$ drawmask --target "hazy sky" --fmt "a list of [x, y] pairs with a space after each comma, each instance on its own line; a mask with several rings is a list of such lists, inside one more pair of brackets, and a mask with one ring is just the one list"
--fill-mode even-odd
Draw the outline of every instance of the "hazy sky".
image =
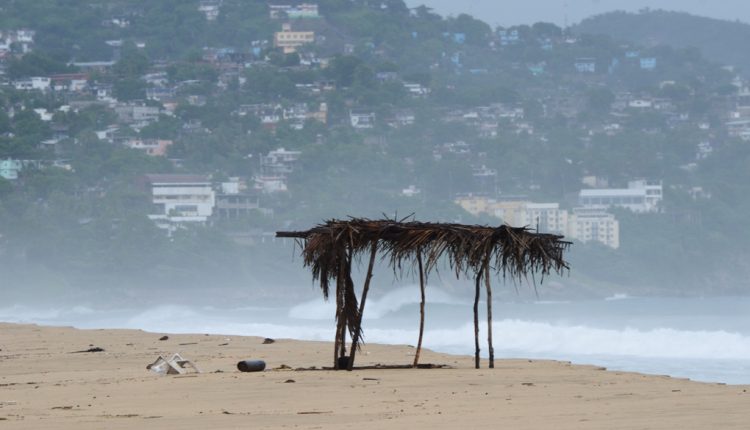
[[567, 15], [567, 24], [573, 24], [589, 16], [615, 10], [635, 11], [644, 8], [684, 11], [692, 14], [722, 19], [750, 22], [750, 0], [458, 0], [405, 0], [409, 6], [427, 5], [442, 15], [468, 13], [493, 25], [506, 25], [529, 24], [540, 21], [553, 22], [561, 26], [565, 25]]

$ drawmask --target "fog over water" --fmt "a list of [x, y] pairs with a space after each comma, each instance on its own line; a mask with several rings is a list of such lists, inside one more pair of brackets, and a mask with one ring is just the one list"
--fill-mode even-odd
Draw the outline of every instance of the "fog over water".
[[[690, 378], [694, 380], [738, 384], [750, 384], [750, 318], [746, 311], [750, 306], [749, 298], [634, 298], [618, 295], [605, 300], [570, 302], [528, 301], [495, 303], [493, 332], [497, 358], [529, 358], [567, 360], [575, 363], [600, 365], [612, 370], [625, 370]], [[81, 328], [131, 328], [159, 332], [246, 335], [326, 341], [332, 340], [334, 307], [320, 298], [288, 306], [245, 306], [232, 308], [201, 305], [161, 305], [145, 308], [129, 308], [105, 311], [84, 306], [40, 309], [19, 305], [0, 308], [0, 321], [74, 326]], [[418, 323], [418, 287], [411, 284], [371, 298], [365, 316], [364, 328], [366, 342], [397, 344], [416, 344]], [[470, 301], [435, 288], [429, 288], [424, 346], [442, 352], [466, 355], [473, 355], [473, 327]], [[484, 322], [479, 331], [483, 343], [486, 326]]]

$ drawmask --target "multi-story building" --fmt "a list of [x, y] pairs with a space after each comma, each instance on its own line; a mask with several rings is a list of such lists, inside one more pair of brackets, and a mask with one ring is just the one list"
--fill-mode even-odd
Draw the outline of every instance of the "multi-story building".
[[165, 156], [167, 153], [168, 147], [175, 143], [171, 140], [157, 139], [130, 139], [123, 142], [124, 145], [134, 149], [140, 150], [151, 156]]
[[172, 231], [181, 223], [205, 223], [212, 214], [215, 203], [215, 194], [209, 177], [204, 175], [164, 174], [149, 174], [144, 177], [146, 185], [150, 192], [153, 205], [153, 213], [149, 215], [150, 219], [156, 222], [157, 226]]
[[517, 220], [517, 226], [528, 226], [544, 233], [566, 233], [568, 226], [568, 211], [561, 210], [558, 203], [535, 203], [527, 202], [520, 212], [520, 219]]
[[572, 215], [568, 211], [560, 208], [558, 203], [535, 203], [520, 199], [497, 200], [485, 197], [469, 196], [457, 199], [456, 203], [469, 212], [475, 215], [488, 214], [498, 218], [505, 224], [516, 227], [527, 227], [543, 233], [557, 233], [582, 242], [597, 241], [613, 248], [618, 248], [620, 244], [619, 233], [619, 223], [612, 214], [607, 213], [605, 207], [583, 208], [574, 209]]
[[238, 219], [247, 217], [256, 212], [261, 211], [259, 204], [259, 194], [257, 190], [249, 190], [245, 181], [238, 177], [233, 177], [227, 181], [221, 183], [219, 192], [216, 196], [216, 206], [214, 215], [220, 219]]
[[290, 24], [286, 23], [282, 25], [282, 31], [274, 33], [274, 46], [278, 48], [282, 48], [283, 52], [287, 54], [296, 52], [298, 48], [306, 44], [313, 43], [315, 40], [315, 33], [312, 31], [293, 31]]
[[661, 182], [652, 182], [644, 180], [637, 180], [628, 182], [628, 188], [624, 189], [614, 189], [610, 188], [594, 189], [584, 189], [579, 192], [579, 205], [585, 208], [594, 208], [601, 207], [605, 208], [616, 207], [620, 207], [625, 208], [637, 213], [659, 212], [663, 196], [663, 187]]
[[30, 91], [33, 90], [44, 91], [48, 91], [51, 87], [51, 78], [47, 77], [30, 77], [28, 78], [20, 79], [13, 82], [13, 86], [18, 90]]
[[568, 220], [568, 225], [565, 234], [569, 238], [578, 240], [582, 242], [596, 241], [615, 249], [619, 248], [620, 244], [619, 233], [619, 224], [614, 215], [606, 212], [605, 209], [601, 208], [578, 208], [574, 209]]

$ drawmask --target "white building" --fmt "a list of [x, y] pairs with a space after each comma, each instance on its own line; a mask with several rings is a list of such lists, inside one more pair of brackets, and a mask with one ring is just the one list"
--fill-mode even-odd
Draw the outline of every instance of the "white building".
[[294, 168], [302, 153], [299, 151], [290, 151], [280, 147], [279, 149], [271, 151], [266, 155], [261, 157], [260, 161], [261, 173], [254, 178], [255, 182], [255, 189], [267, 194], [288, 191], [287, 183], [286, 182], [288, 177], [294, 170]]
[[559, 203], [535, 203], [527, 202], [519, 213], [518, 226], [528, 226], [533, 229], [538, 229], [542, 233], [560, 233], [565, 234], [568, 226], [568, 211], [559, 209]]
[[619, 223], [612, 214], [607, 213], [604, 208], [575, 208], [569, 218], [566, 236], [583, 242], [596, 241], [615, 249], [619, 248], [620, 244], [619, 235]]
[[599, 208], [622, 207], [637, 213], [659, 212], [663, 196], [663, 187], [661, 182], [652, 182], [644, 180], [638, 180], [634, 181], [630, 181], [627, 189], [612, 189], [608, 188], [596, 189], [585, 189], [580, 191], [579, 196], [579, 204], [585, 208]]
[[619, 223], [612, 214], [607, 213], [605, 207], [585, 208], [575, 208], [572, 214], [568, 211], [560, 208], [558, 203], [534, 203], [521, 199], [500, 201], [486, 197], [472, 196], [458, 198], [455, 202], [474, 215], [487, 214], [497, 217], [505, 224], [515, 227], [527, 227], [533, 230], [537, 230], [541, 233], [556, 233], [583, 242], [596, 241], [613, 248], [618, 248], [620, 244], [619, 231]]
[[271, 19], [281, 19], [285, 18], [294, 19], [319, 18], [319, 8], [317, 4], [308, 3], [304, 3], [295, 6], [291, 5], [269, 5], [269, 14]]
[[32, 77], [13, 81], [14, 88], [18, 90], [31, 91], [31, 90], [48, 91], [51, 86], [51, 78], [47, 77]]
[[160, 228], [174, 230], [176, 224], [187, 223], [204, 223], [212, 215], [215, 204], [215, 194], [208, 176], [200, 175], [168, 174], [151, 174], [145, 176], [145, 181], [150, 190], [154, 211], [148, 217], [157, 223]]
[[219, 14], [222, 3], [220, 0], [204, 0], [199, 3], [198, 10], [205, 15], [207, 20], [212, 21], [216, 20]]
[[374, 112], [369, 111], [355, 110], [351, 110], [349, 114], [350, 119], [350, 123], [353, 128], [362, 129], [370, 129], [375, 126], [375, 122], [376, 116]]

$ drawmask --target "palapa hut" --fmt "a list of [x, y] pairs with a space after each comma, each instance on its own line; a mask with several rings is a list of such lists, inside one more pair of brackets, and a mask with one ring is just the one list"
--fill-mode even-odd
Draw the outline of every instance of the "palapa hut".
[[[307, 231], [289, 232], [277, 232], [277, 238], [296, 238], [302, 250], [304, 265], [311, 268], [313, 279], [319, 281], [323, 295], [328, 300], [331, 290], [331, 283], [335, 284], [336, 318], [334, 369], [352, 369], [356, 353], [362, 338], [362, 319], [375, 261], [379, 252], [382, 259], [389, 262], [396, 275], [406, 268], [415, 269], [419, 274], [421, 294], [419, 337], [413, 366], [418, 365], [424, 327], [425, 284], [427, 275], [443, 260], [457, 276], [471, 276], [475, 285], [474, 316], [475, 342], [475, 366], [479, 369], [479, 331], [478, 310], [482, 281], [485, 285], [487, 306], [489, 366], [494, 368], [494, 354], [492, 342], [492, 320], [491, 273], [516, 280], [538, 273], [543, 276], [552, 272], [560, 273], [569, 267], [562, 254], [571, 245], [558, 235], [536, 233], [525, 227], [516, 228], [505, 225], [493, 227], [444, 223], [406, 222], [394, 220], [374, 220], [354, 218], [347, 220], [330, 220]], [[351, 274], [352, 263], [367, 255], [369, 262], [361, 296], [358, 300]], [[348, 356], [346, 350], [346, 336], [348, 332], [351, 338], [351, 345]]]

